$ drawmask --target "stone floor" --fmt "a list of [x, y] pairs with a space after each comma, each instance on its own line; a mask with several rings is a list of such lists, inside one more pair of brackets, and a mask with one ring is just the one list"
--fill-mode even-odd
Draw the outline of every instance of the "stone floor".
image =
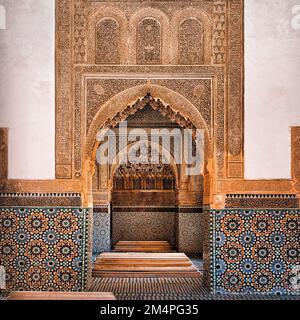
[[117, 299], [118, 300], [191, 300], [195, 299], [199, 296], [207, 295], [208, 293], [203, 284], [202, 278], [94, 278], [90, 291], [113, 292]]
[[[205, 287], [201, 278], [197, 279], [198, 278], [94, 278], [90, 291], [113, 292], [117, 299], [118, 300], [300, 300], [300, 296], [287, 296], [265, 295], [241, 295], [235, 294], [229, 295], [211, 294]], [[198, 254], [187, 254], [187, 255], [198, 269], [199, 271], [203, 271], [203, 264], [202, 257]], [[93, 255], [93, 259], [94, 261], [98, 255]]]
[[90, 291], [113, 292], [117, 300], [242, 300], [300, 300], [300, 296], [287, 296], [265, 295], [258, 295], [248, 294], [240, 295], [236, 294], [228, 295], [218, 295], [209, 293], [205, 287], [201, 278], [131, 278], [94, 278]]
[[[117, 299], [118, 300], [279, 300], [300, 300], [300, 296], [258, 295], [252, 295], [248, 294], [242, 295], [235, 294], [229, 295], [219, 295], [211, 294], [205, 287], [201, 278], [94, 278], [92, 285], [89, 291], [100, 292], [113, 292]], [[203, 264], [201, 258], [198, 254], [187, 254], [195, 266], [201, 271], [203, 271]], [[0, 300], [5, 300], [8, 293], [2, 291], [0, 294]], [[93, 261], [97, 256], [98, 255], [93, 255]]]
[[[94, 278], [90, 291], [113, 292], [117, 299], [118, 300], [300, 300], [300, 296], [287, 296], [265, 295], [240, 295], [236, 294], [228, 295], [221, 295], [211, 294], [205, 287], [201, 277], [200, 279], [194, 278]], [[202, 257], [198, 254], [187, 254], [187, 255], [199, 271], [203, 271], [203, 264]], [[93, 259], [94, 261], [98, 255], [93, 255]]]
[[[203, 286], [201, 279], [195, 279], [183, 278], [179, 279], [166, 278], [162, 279], [128, 278], [124, 279], [120, 278], [98, 278], [94, 280], [90, 291], [114, 292], [115, 295], [118, 300], [172, 300], [201, 300], [205, 301], [224, 300], [234, 300], [238, 301], [247, 300], [274, 300], [278, 301], [283, 300], [295, 300], [300, 301], [300, 296], [285, 296], [263, 295], [218, 295], [210, 294]], [[8, 291], [2, 292], [0, 294], [0, 300], [6, 300], [9, 293]]]

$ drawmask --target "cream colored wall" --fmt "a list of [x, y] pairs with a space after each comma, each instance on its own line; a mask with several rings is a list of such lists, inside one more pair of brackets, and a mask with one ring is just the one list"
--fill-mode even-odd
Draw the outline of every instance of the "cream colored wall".
[[[9, 177], [21, 179], [51, 179], [55, 177], [54, 160], [55, 117], [54, 105], [54, 0], [0, 0], [0, 5], [4, 6], [7, 15], [6, 30], [0, 30], [0, 127], [9, 127]], [[245, 48], [246, 59], [245, 136], [245, 154], [246, 162], [245, 169], [246, 179], [290, 178], [290, 137], [289, 126], [300, 124], [300, 30], [294, 30], [291, 25], [293, 17], [292, 10], [296, 4], [300, 5], [300, 0], [245, 0], [246, 13]], [[295, 16], [293, 25], [300, 23]]]
[[0, 0], [0, 4], [6, 9], [6, 29], [0, 31], [0, 127], [9, 127], [9, 178], [28, 179], [51, 179], [55, 177], [54, 170], [54, 86], [54, 0]]
[[[245, 0], [245, 33], [246, 37], [245, 46], [245, 164], [245, 178], [252, 179], [291, 178], [290, 131], [290, 126], [300, 125], [300, 0]], [[295, 15], [299, 12], [299, 17]]]

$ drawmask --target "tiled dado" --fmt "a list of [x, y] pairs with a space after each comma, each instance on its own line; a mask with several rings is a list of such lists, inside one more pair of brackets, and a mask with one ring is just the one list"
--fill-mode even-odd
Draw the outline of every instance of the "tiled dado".
[[12, 290], [72, 291], [85, 290], [87, 285], [88, 265], [88, 255], [89, 251], [88, 240], [87, 242], [90, 216], [90, 209], [82, 208], [62, 208], [58, 207], [46, 208], [1, 207], [0, 210], [0, 265], [4, 266], [6, 270], [7, 282], [7, 289]]
[[173, 207], [135, 207], [131, 208], [125, 207], [114, 207], [112, 214], [112, 242], [114, 244], [121, 240], [125, 240], [132, 241], [136, 240], [143, 241], [160, 241], [164, 240], [170, 242], [173, 247], [176, 243], [175, 225], [177, 208]]
[[179, 207], [177, 217], [177, 247], [178, 251], [188, 253], [198, 253], [203, 254], [203, 236], [202, 219], [203, 217], [202, 208], [198, 207], [190, 207], [184, 206], [186, 207]]
[[226, 194], [225, 207], [228, 208], [251, 208], [264, 209], [273, 208], [284, 209], [288, 208], [291, 209], [295, 208], [299, 208], [299, 200], [295, 194]]
[[111, 214], [109, 206], [94, 206], [93, 213], [93, 254], [110, 251], [112, 245], [121, 240], [168, 240], [172, 245], [176, 246], [178, 251], [190, 253], [202, 253], [203, 244], [202, 227], [202, 208], [198, 207], [114, 207]]
[[111, 217], [110, 210], [109, 206], [105, 205], [100, 206], [94, 206], [93, 211], [93, 254], [97, 254], [111, 250]]
[[211, 245], [211, 250], [210, 254], [211, 262], [210, 268], [211, 274], [211, 286], [214, 293], [230, 294], [237, 293], [292, 294], [294, 293], [299, 294], [299, 290], [293, 286], [293, 281], [299, 279], [299, 275], [294, 267], [300, 266], [300, 210], [224, 210], [220, 211], [211, 211], [210, 215]]

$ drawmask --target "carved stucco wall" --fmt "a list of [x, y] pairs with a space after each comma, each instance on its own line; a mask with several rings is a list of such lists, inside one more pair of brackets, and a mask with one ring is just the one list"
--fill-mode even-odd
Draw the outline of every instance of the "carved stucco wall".
[[[210, 163], [210, 173], [214, 183], [216, 178], [243, 178], [243, 116], [242, 89], [243, 37], [242, 33], [243, 17], [243, 5], [241, 1], [231, 0], [230, 5], [226, 10], [226, 1], [196, 1], [194, 7], [187, 6], [184, 10], [176, 1], [171, 8], [167, 2], [153, 2], [150, 6], [146, 2], [118, 4], [110, 1], [93, 3], [85, 1], [74, 3], [74, 7], [69, 3], [58, 1], [58, 7], [63, 6], [64, 10], [57, 10], [57, 70], [58, 84], [56, 114], [57, 129], [56, 134], [56, 177], [62, 179], [84, 179], [88, 183], [83, 187], [86, 191], [90, 190], [90, 183], [87, 178], [93, 170], [89, 168], [95, 149], [95, 137], [99, 129], [139, 98], [149, 93], [156, 99], [160, 99], [185, 118], [192, 119], [196, 128], [204, 129], [208, 138], [206, 145], [211, 151], [205, 155]], [[111, 65], [123, 60], [126, 64], [137, 64], [137, 66], [99, 66], [99, 60], [93, 60], [96, 45], [99, 26], [106, 18], [113, 19], [115, 28], [112, 52], [119, 51], [112, 56]], [[199, 56], [190, 51], [186, 41], [180, 32], [181, 27], [188, 22], [189, 18], [201, 28], [198, 32], [202, 42], [197, 48]], [[169, 41], [170, 25], [175, 26], [179, 32], [174, 39], [180, 49], [176, 52]], [[227, 75], [224, 69], [226, 45], [230, 56]], [[184, 56], [184, 64], [206, 63], [207, 65], [193, 67], [176, 65], [181, 62]], [[228, 83], [229, 105], [225, 106], [225, 83]], [[227, 131], [225, 126], [227, 115], [233, 118]], [[70, 23], [73, 14], [75, 17], [73, 30]], [[225, 43], [226, 33], [229, 37], [229, 43]], [[226, 158], [227, 139], [229, 156]], [[111, 33], [101, 30], [103, 36]], [[207, 193], [213, 193], [214, 184]], [[75, 49], [72, 57], [72, 40]], [[68, 119], [66, 113], [73, 116]], [[158, 67], [157, 64], [168, 65]], [[207, 204], [211, 200], [206, 198]]]
[[[96, 31], [105, 17], [115, 20], [120, 28], [120, 32], [114, 36], [119, 37], [119, 51], [120, 61], [127, 63], [150, 64], [168, 64], [171, 53], [168, 34], [170, 30], [169, 26], [172, 20], [173, 26], [179, 27], [186, 18], [193, 17], [200, 23], [202, 29], [203, 47], [204, 56], [201, 61], [209, 63], [215, 58], [211, 54], [212, 40], [211, 29], [213, 28], [212, 19], [214, 10], [223, 10], [222, 2], [208, 3], [200, 1], [195, 8], [182, 9], [176, 2], [170, 11], [169, 4], [162, 2], [149, 5], [142, 1], [137, 4], [128, 3], [120, 5], [110, 2], [93, 4], [84, 1], [75, 3], [75, 8], [69, 6], [69, 11], [65, 11], [63, 16], [57, 15], [58, 26], [62, 23], [62, 30], [58, 27], [58, 39], [64, 39], [68, 25], [68, 20], [74, 11], [76, 18], [73, 32], [75, 47], [75, 62], [95, 64], [95, 44], [97, 40]], [[167, 81], [163, 81], [161, 68], [153, 67], [120, 67], [74, 66], [75, 87], [73, 135], [69, 130], [71, 123], [66, 122], [62, 125], [61, 121], [72, 106], [73, 97], [67, 101], [64, 86], [72, 77], [66, 70], [66, 65], [58, 64], [58, 78], [64, 85], [58, 87], [57, 120], [59, 127], [57, 131], [56, 172], [57, 178], [79, 178], [83, 175], [82, 166], [85, 157], [89, 156], [90, 144], [93, 144], [95, 139], [90, 124], [94, 124], [97, 131], [104, 124], [98, 118], [105, 105], [112, 98], [124, 90], [131, 89], [131, 97], [127, 95], [130, 100], [139, 92], [134, 87], [151, 83], [157, 85], [168, 88]], [[170, 79], [176, 77], [182, 80], [172, 86], [172, 90], [176, 92], [181, 87], [179, 94], [188, 99], [196, 102], [196, 106], [205, 120], [212, 136], [215, 124], [219, 127], [217, 144], [219, 175], [223, 177], [224, 155], [224, 145], [225, 141], [224, 126], [225, 122], [224, 109], [224, 71], [222, 67], [203, 68], [198, 70], [194, 70], [195, 76], [190, 79], [181, 75], [192, 70], [173, 67], [169, 67], [164, 70]], [[70, 58], [71, 47], [66, 45], [66, 41], [58, 41], [57, 54], [58, 61], [65, 61]], [[217, 37], [223, 32], [223, 16], [221, 11], [219, 18], [221, 25], [215, 26], [216, 30], [214, 35], [216, 43], [215, 50], [224, 50], [225, 43]], [[111, 101], [109, 118], [126, 106], [124, 100], [119, 109]], [[82, 152], [85, 142], [84, 127], [89, 132], [86, 147], [87, 155]], [[216, 122], [212, 117], [213, 108], [219, 114]], [[74, 153], [73, 162], [68, 157], [73, 147]], [[216, 106], [212, 105], [211, 95], [216, 96]], [[172, 104], [172, 108], [176, 108], [179, 101], [175, 99]], [[221, 90], [214, 90], [212, 86], [213, 82]], [[166, 95], [153, 97], [167, 100]], [[147, 32], [155, 32], [151, 37], [147, 37]], [[83, 91], [86, 91], [86, 97], [82, 101]], [[116, 45], [114, 40], [112, 51], [116, 50]], [[149, 75], [144, 77], [134, 75], [138, 74]], [[192, 110], [184, 109], [186, 114]], [[113, 57], [111, 63], [117, 62]], [[73, 146], [69, 142], [73, 139]], [[148, 22], [148, 16], [152, 18]], [[188, 52], [188, 46], [184, 49]], [[206, 90], [210, 84], [210, 90]], [[73, 91], [69, 89], [71, 96]], [[143, 43], [149, 41], [154, 43]], [[82, 81], [84, 77], [84, 88]]]
[[[1, 91], [0, 126], [9, 128], [9, 163], [8, 174], [10, 178], [25, 179], [54, 179], [54, 70], [53, 54], [54, 44], [54, 1], [22, 0], [16, 2], [2, 0], [1, 4], [5, 5], [7, 16], [7, 30], [0, 30], [1, 55], [0, 60], [1, 74], [6, 74], [5, 78], [1, 77]], [[246, 46], [246, 112], [245, 116], [246, 136], [246, 178], [288, 177], [290, 170], [289, 143], [290, 136], [287, 127], [299, 124], [297, 99], [298, 93], [294, 87], [299, 81], [299, 68], [293, 67], [299, 64], [298, 36], [299, 30], [291, 29], [292, 7], [298, 2], [294, 0], [273, 2], [255, 0], [246, 2], [245, 40]], [[161, 23], [162, 28], [168, 24], [173, 28], [174, 24], [180, 21], [184, 12], [199, 19], [203, 19], [203, 28], [207, 31], [210, 22], [212, 26], [213, 43], [209, 43], [209, 31], [204, 33], [205, 63], [223, 63], [228, 55], [231, 61], [238, 61], [240, 52], [233, 49], [235, 56], [231, 56], [224, 45], [228, 33], [232, 38], [230, 46], [237, 45], [240, 39], [234, 32], [239, 29], [235, 24], [226, 33], [226, 21], [237, 24], [239, 20], [234, 17], [233, 11], [238, 9], [239, 1], [230, 1], [227, 13], [222, 1], [201, 2], [202, 14], [188, 7], [176, 13], [176, 3], [172, 3], [173, 10], [168, 10], [164, 1], [153, 1], [153, 8], [149, 11], [148, 4], [135, 2], [131, 5], [135, 7], [135, 14], [122, 3], [119, 8], [115, 2], [110, 1], [106, 4], [101, 1], [74, 1], [74, 7], [68, 3], [58, 1], [58, 11], [63, 8], [63, 15], [59, 14], [56, 30], [64, 35], [57, 38], [57, 53], [62, 55], [63, 61], [57, 65], [62, 68], [62, 72], [67, 72], [73, 63], [70, 59], [70, 49], [75, 47], [74, 62], [95, 63], [92, 47], [95, 43], [95, 35], [89, 32], [93, 24], [107, 16], [118, 21], [120, 28], [120, 37], [127, 38], [131, 33], [130, 41], [135, 40], [129, 27], [131, 17], [137, 20], [146, 12]], [[64, 93], [56, 100], [68, 111], [58, 118], [61, 125], [55, 129], [58, 136], [63, 137], [56, 141], [58, 147], [56, 175], [67, 179], [56, 181], [35, 182], [35, 186], [28, 181], [9, 181], [1, 185], [2, 189], [12, 191], [34, 191], [38, 189], [45, 192], [59, 190], [80, 192], [83, 186], [72, 161], [73, 140], [84, 142], [78, 132], [72, 132], [73, 125], [78, 125], [79, 118], [73, 118], [74, 90], [78, 99], [80, 93], [70, 84], [70, 78], [66, 77], [61, 80], [57, 78], [57, 87]], [[219, 181], [217, 192], [223, 194], [231, 190], [238, 192], [285, 192], [294, 190], [289, 180], [263, 181], [244, 181], [230, 179]], [[240, 141], [233, 139], [229, 147], [234, 154], [228, 158], [224, 173], [231, 177], [242, 176], [241, 156], [234, 156], [240, 148]], [[120, 45], [120, 64], [135, 63], [135, 45], [126, 46]], [[77, 81], [80, 81], [80, 72], [105, 73], [109, 71], [106, 67], [80, 69], [76, 68]], [[166, 48], [162, 53], [162, 62], [178, 63], [174, 55], [168, 56]], [[276, 155], [270, 163], [269, 140], [276, 136], [276, 144], [273, 149]], [[215, 90], [222, 91], [222, 67], [214, 78], [219, 78], [221, 85], [213, 84]], [[193, 68], [177, 68], [176, 73], [201, 73]], [[237, 106], [236, 88], [229, 87], [229, 92], [234, 93], [230, 105]], [[234, 126], [228, 128], [231, 135], [239, 136], [241, 128]], [[75, 30], [72, 30], [70, 16], [76, 12]], [[120, 69], [115, 72], [137, 73], [138, 69]], [[230, 69], [236, 80], [239, 68], [233, 65]], [[153, 72], [169, 73], [167, 68], [152, 68]], [[287, 81], [279, 82], [283, 75], [289, 75]], [[149, 68], [145, 67], [141, 72], [149, 74]], [[273, 94], [274, 90], [280, 93], [280, 99]], [[97, 6], [114, 7], [97, 10]], [[257, 81], [261, 82], [260, 89], [256, 90]], [[277, 61], [277, 69], [273, 69], [274, 61]], [[203, 92], [200, 85], [195, 92]], [[204, 68], [203, 74], [212, 73]], [[220, 149], [223, 141], [217, 140]], [[235, 117], [234, 107], [230, 117]], [[264, 134], [266, 127], [271, 134]], [[99, 87], [97, 91], [101, 94], [103, 88]], [[222, 109], [222, 100], [218, 106]], [[280, 119], [280, 124], [276, 123], [276, 119]], [[32, 30], [36, 31], [32, 38]], [[163, 13], [158, 15], [157, 10]], [[173, 47], [171, 52], [176, 52]]]

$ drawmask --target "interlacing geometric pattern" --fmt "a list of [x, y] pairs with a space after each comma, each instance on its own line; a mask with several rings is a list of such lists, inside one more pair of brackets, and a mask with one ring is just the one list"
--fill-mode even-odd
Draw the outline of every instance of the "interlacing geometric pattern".
[[87, 226], [89, 209], [77, 208], [0, 208], [0, 264], [6, 268], [7, 288], [11, 290], [75, 291], [83, 290], [85, 286], [87, 265]]
[[113, 292], [118, 300], [193, 300], [199, 296], [209, 294], [203, 283], [202, 278], [93, 278], [93, 282], [89, 291], [109, 292]]
[[231, 294], [211, 294], [206, 288], [201, 277], [199, 278], [93, 278], [92, 286], [88, 291], [113, 292], [117, 300], [299, 300], [300, 296], [292, 295], [284, 295], [246, 294], [248, 295], [240, 294], [233, 295]]
[[134, 241], [169, 241], [172, 246], [175, 246], [176, 242], [175, 236], [176, 224], [176, 216], [175, 212], [165, 212], [163, 207], [159, 212], [131, 212], [121, 211], [112, 213], [112, 239], [114, 244], [121, 240]]
[[222, 211], [212, 211], [211, 218], [211, 234], [212, 238], [211, 257], [212, 286], [215, 293], [220, 293], [224, 294], [233, 293], [243, 293], [292, 294], [300, 294], [293, 282], [298, 278], [294, 268], [300, 265], [300, 210], [224, 210]]
[[93, 219], [93, 253], [95, 254], [99, 254], [106, 251], [110, 251], [111, 247], [111, 215], [108, 210], [109, 210], [108, 206], [104, 206], [101, 208], [95, 208], [94, 206]]

